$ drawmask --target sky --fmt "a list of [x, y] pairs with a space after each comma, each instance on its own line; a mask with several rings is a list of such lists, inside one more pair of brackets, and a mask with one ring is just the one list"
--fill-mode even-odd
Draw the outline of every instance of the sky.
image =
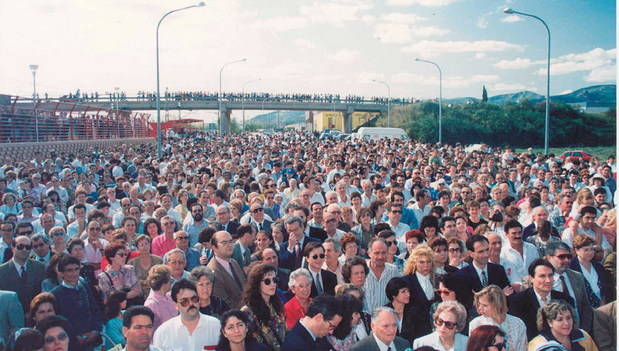
[[[551, 30], [551, 95], [566, 93], [586, 86], [616, 83], [616, 3], [612, 0], [231, 0], [217, 0], [167, 16], [159, 28], [161, 90], [218, 92], [220, 68], [226, 63], [246, 58], [246, 62], [227, 65], [222, 74], [223, 91], [282, 93], [332, 93], [344, 95], [387, 96], [387, 86], [372, 80], [385, 81], [389, 86], [392, 97], [435, 98], [439, 92], [439, 73], [433, 65], [414, 60], [420, 58], [436, 62], [443, 71], [443, 97], [481, 96], [482, 86], [486, 86], [490, 96], [527, 90], [545, 94], [546, 82], [547, 35], [542, 23], [532, 18], [505, 14], [502, 10], [507, 7], [544, 18]], [[132, 97], [139, 91], [156, 91], [155, 31], [158, 20], [168, 11], [198, 3], [187, 0], [30, 0], [0, 2], [0, 22], [4, 28], [0, 32], [0, 94], [31, 96], [34, 88], [29, 64], [37, 64], [37, 92], [60, 96], [74, 91], [107, 93], [117, 87]], [[202, 111], [182, 115], [214, 119], [216, 114]]]

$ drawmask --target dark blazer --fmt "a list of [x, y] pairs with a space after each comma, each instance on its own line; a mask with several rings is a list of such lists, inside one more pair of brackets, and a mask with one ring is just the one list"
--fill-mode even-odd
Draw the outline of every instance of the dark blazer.
[[45, 265], [36, 261], [28, 259], [26, 265], [26, 277], [25, 282], [18, 274], [16, 266], [12, 260], [0, 265], [0, 290], [6, 290], [16, 292], [22, 305], [24, 312], [29, 310], [30, 301], [41, 292], [41, 283], [45, 278]]
[[[272, 233], [272, 231], [271, 227], [273, 223], [273, 222], [266, 219], [264, 219], [262, 225], [263, 226], [262, 229], [263, 230], [269, 233]], [[258, 231], [260, 230], [257, 223], [252, 219], [250, 219], [250, 224]]]
[[278, 268], [277, 275], [279, 279], [278, 286], [277, 286], [280, 290], [287, 291], [289, 288], [288, 284], [289, 280], [289, 276], [291, 272], [289, 270], [282, 268]]
[[587, 296], [584, 278], [581, 273], [580, 273], [569, 268], [566, 272], [570, 285], [574, 291], [576, 308], [579, 315], [579, 328], [584, 330], [591, 334], [592, 332], [592, 326], [593, 310]]
[[[521, 292], [508, 296], [509, 314], [519, 318], [523, 321], [527, 329], [527, 337], [530, 341], [539, 334], [536, 323], [538, 310], [540, 306], [534, 291], [533, 288], [529, 288]], [[551, 300], [563, 300], [569, 303], [573, 306], [574, 304], [572, 298], [567, 294], [553, 290], [551, 292]]]
[[215, 274], [215, 282], [212, 294], [223, 300], [231, 309], [237, 309], [241, 307], [241, 300], [243, 288], [246, 280], [245, 273], [238, 263], [233, 259], [230, 260], [231, 269], [233, 269], [240, 281], [240, 286], [235, 280], [217, 260], [214, 256], [207, 265]]
[[329, 351], [331, 347], [328, 341], [324, 338], [318, 338], [314, 341], [307, 329], [297, 321], [293, 328], [287, 333], [280, 351]]
[[280, 267], [288, 269], [292, 271], [300, 268], [303, 256], [303, 251], [306, 245], [310, 242], [316, 242], [320, 243], [321, 241], [315, 238], [306, 236], [305, 235], [302, 246], [299, 251], [299, 253], [297, 256], [293, 251], [291, 254], [288, 250], [288, 241], [282, 243], [278, 252], [279, 265]]
[[251, 248], [246, 248], [244, 256], [241, 252], [240, 242], [239, 244], [238, 242], [234, 244], [234, 246], [232, 256], [232, 258], [236, 260], [239, 265], [243, 268], [250, 265], [251, 261]]
[[226, 229], [221, 223], [217, 222], [214, 223], [215, 228], [219, 231], [220, 230], [225, 230], [229, 233], [234, 237], [236, 237], [236, 232], [238, 228], [240, 225], [238, 222], [234, 221], [229, 221]]
[[[600, 289], [603, 300], [607, 302], [614, 300], [614, 288], [612, 284], [610, 275], [606, 269], [600, 263], [596, 261], [591, 261], [592, 265], [596, 272], [598, 276], [598, 285]], [[573, 257], [570, 264], [570, 268], [582, 274], [582, 270], [577, 257]]]
[[411, 274], [403, 277], [403, 279], [408, 283], [410, 294], [410, 301], [412, 301], [412, 306], [415, 312], [412, 318], [415, 328], [414, 333], [414, 339], [432, 333], [432, 321], [430, 315], [430, 308], [435, 299], [428, 300], [415, 274]]
[[[397, 337], [398, 336], [412, 343], [414, 339], [415, 331], [415, 324], [414, 317], [416, 313], [411, 303], [404, 306], [404, 312], [402, 324], [402, 329], [397, 332]], [[385, 305], [386, 307], [393, 308], [392, 302]]]
[[[351, 347], [350, 351], [380, 351], [380, 350], [376, 341], [373, 332], [369, 335], [361, 340]], [[403, 351], [407, 349], [407, 348], [411, 348], [411, 343], [405, 339], [398, 336], [396, 336], [393, 342], [394, 342], [396, 350], [392, 351]]]
[[321, 241], [323, 241], [327, 238], [327, 234], [325, 230], [321, 228], [313, 227], [309, 227], [309, 236], [317, 239]]
[[[337, 276], [333, 273], [327, 270], [321, 269], [320, 274], [322, 278], [323, 289], [325, 294], [334, 296], [335, 292], [334, 290], [337, 283]], [[312, 288], [310, 297], [315, 298], [318, 294], [315, 280], [313, 279], [312, 282]], [[310, 272], [312, 279], [314, 275]]]
[[[475, 263], [472, 263], [462, 268], [455, 273], [459, 280], [463, 284], [461, 302], [469, 309], [473, 304], [473, 293], [482, 290], [482, 284], [476, 270], [473, 265]], [[510, 284], [504, 268], [500, 265], [491, 263], [487, 263], [488, 281], [488, 285], [493, 284], [499, 286], [500, 288], [504, 288]]]
[[[531, 223], [531, 224], [524, 228], [523, 231], [522, 240], [524, 240], [531, 236], [537, 234], [537, 231], [534, 223]], [[561, 235], [560, 235], [555, 227], [551, 225], [551, 235], [556, 237], [561, 238]]]
[[617, 331], [616, 326], [617, 322], [616, 307], [616, 302], [615, 301], [602, 306], [595, 310], [594, 309], [593, 328], [594, 330], [593, 337], [600, 351], [607, 351], [616, 350], [616, 345]]

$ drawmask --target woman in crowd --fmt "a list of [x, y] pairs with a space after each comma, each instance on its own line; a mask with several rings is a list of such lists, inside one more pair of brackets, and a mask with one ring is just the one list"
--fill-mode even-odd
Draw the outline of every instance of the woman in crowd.
[[253, 330], [253, 335], [258, 342], [265, 344], [270, 351], [279, 351], [283, 343], [286, 331], [285, 317], [283, 307], [281, 301], [276, 294], [277, 280], [275, 267], [267, 264], [257, 264], [250, 270], [243, 294], [243, 306], [241, 310], [247, 313], [251, 322], [255, 327]]
[[[369, 208], [363, 207], [357, 212], [357, 220], [358, 224], [351, 229], [357, 238], [357, 241], [361, 248], [366, 248], [370, 240], [374, 234], [374, 225], [372, 222], [372, 212]], [[365, 252], [360, 253], [365, 255]]]
[[[336, 297], [350, 297], [355, 299], [361, 303], [363, 310], [364, 299], [364, 293], [362, 289], [349, 283], [345, 283], [336, 286], [335, 291]], [[371, 315], [368, 313], [362, 310], [360, 313], [359, 323], [353, 328], [353, 332], [357, 335], [357, 339], [360, 340], [369, 335], [371, 331]]]
[[404, 275], [403, 279], [407, 282], [415, 311], [414, 319], [415, 327], [414, 337], [417, 338], [430, 333], [432, 329], [432, 322], [429, 314], [431, 305], [435, 298], [434, 287], [434, 281], [435, 279], [433, 270], [434, 254], [431, 248], [424, 244], [414, 249], [404, 267]]
[[284, 308], [287, 329], [292, 329], [298, 320], [304, 317], [311, 301], [312, 278], [310, 272], [306, 269], [300, 268], [290, 273], [288, 284], [290, 290], [294, 295], [289, 301], [285, 303]]
[[472, 228], [468, 226], [468, 223], [466, 217], [462, 216], [457, 216], [456, 219], [456, 223], [457, 237], [461, 240], [465, 242], [474, 230]]
[[371, 222], [374, 226], [375, 225], [384, 221], [382, 219], [385, 211], [386, 210], [384, 206], [385, 202], [380, 200], [376, 200], [371, 203], [369, 208], [371, 212]]
[[434, 271], [436, 275], [442, 275], [454, 272], [458, 270], [457, 268], [448, 265], [449, 256], [448, 255], [448, 249], [449, 245], [446, 239], [437, 236], [432, 239], [428, 242], [428, 246], [433, 250], [434, 254]]
[[187, 202], [189, 199], [189, 194], [187, 190], [184, 189], [179, 191], [177, 197], [178, 201], [178, 205], [174, 208], [180, 215], [183, 220], [184, 220], [188, 213], [190, 212], [187, 207]]
[[67, 246], [67, 239], [66, 232], [64, 228], [60, 226], [55, 226], [50, 229], [49, 234], [52, 241], [51, 247], [52, 255], [59, 255], [66, 252]]
[[54, 316], [49, 316], [37, 322], [36, 329], [40, 331], [44, 338], [44, 344], [43, 351], [68, 351], [69, 349], [70, 337], [68, 333], [70, 326], [66, 319], [60, 316], [52, 315]]
[[413, 317], [415, 313], [411, 300], [411, 296], [408, 284], [402, 277], [393, 277], [387, 284], [385, 290], [387, 297], [390, 302], [384, 306], [394, 309], [393, 310], [398, 314], [398, 322], [397, 335], [406, 339], [410, 342], [412, 342], [415, 334], [414, 329], [415, 327]]
[[467, 223], [470, 228], [476, 229], [479, 225], [489, 223], [481, 217], [480, 208], [480, 202], [473, 200], [466, 203], [466, 209], [468, 214]]
[[[453, 273], [449, 273], [445, 275], [440, 275], [436, 277], [435, 281], [438, 287], [435, 291], [435, 300], [430, 307], [429, 315], [429, 319], [431, 320], [438, 307], [442, 302], [449, 301], [457, 301], [462, 303], [461, 299], [464, 294], [461, 288], [462, 284], [461, 279]], [[470, 315], [469, 311], [467, 311], [467, 315]]]
[[58, 274], [57, 265], [59, 260], [63, 254], [57, 255], [52, 256], [46, 268], [46, 279], [41, 282], [41, 290], [44, 292], [50, 292], [54, 288], [60, 284], [60, 280]]
[[496, 325], [506, 332], [505, 337], [508, 351], [514, 351], [525, 350], [527, 343], [527, 339], [526, 326], [522, 320], [507, 313], [508, 310], [507, 301], [502, 289], [495, 285], [490, 285], [475, 293], [474, 302], [477, 311], [480, 315], [472, 320], [469, 325], [469, 334], [482, 325]]
[[43, 350], [44, 344], [44, 338], [40, 331], [30, 328], [20, 328], [15, 333], [15, 343], [13, 351], [38, 351]]
[[577, 255], [571, 260], [570, 268], [583, 274], [585, 281], [585, 287], [589, 301], [594, 309], [606, 303], [607, 300], [613, 296], [612, 289], [613, 291], [611, 280], [607, 270], [598, 262], [593, 260], [595, 253], [594, 246], [596, 245], [594, 239], [587, 235], [583, 234], [578, 234], [573, 239], [573, 247]]
[[493, 325], [483, 325], [473, 330], [469, 335], [466, 351], [507, 351], [505, 340], [505, 332], [498, 327]]
[[391, 229], [385, 229], [387, 230], [382, 230], [378, 233], [377, 237], [384, 239], [388, 247], [387, 254], [386, 262], [393, 264], [398, 268], [398, 271], [402, 271], [404, 264], [404, 260], [397, 256], [398, 250], [398, 243], [396, 239], [396, 235]]
[[199, 308], [201, 313], [213, 316], [218, 319], [225, 311], [229, 310], [229, 306], [220, 298], [212, 295], [213, 287], [215, 276], [214, 272], [210, 269], [204, 266], [197, 266], [191, 272], [190, 279], [196, 284], [197, 292], [199, 299]]
[[435, 237], [439, 237], [439, 223], [438, 219], [434, 216], [429, 215], [422, 218], [420, 225], [420, 231], [424, 234], [424, 238], [426, 242], [428, 242]]
[[340, 245], [342, 254], [338, 258], [340, 265], [343, 265], [347, 259], [357, 256], [359, 249], [358, 239], [356, 235], [352, 233], [345, 233], [340, 240]]
[[175, 303], [169, 295], [168, 292], [172, 289], [170, 269], [167, 265], [160, 264], [152, 267], [149, 272], [147, 280], [151, 289], [149, 294], [145, 301], [144, 305], [152, 310], [155, 317], [153, 323], [153, 332], [164, 322], [178, 314]]
[[361, 289], [363, 289], [364, 284], [368, 273], [369, 273], [369, 268], [367, 265], [365, 260], [360, 257], [356, 256], [346, 260], [341, 270], [343, 279], [345, 283], [349, 283]]
[[151, 217], [145, 220], [143, 225], [145, 234], [151, 238], [151, 240], [152, 240], [163, 232], [161, 230], [161, 225], [159, 221], [156, 219]]
[[535, 351], [538, 346], [552, 340], [557, 341], [568, 350], [599, 351], [591, 336], [585, 331], [574, 327], [574, 317], [575, 313], [572, 306], [562, 301], [552, 301], [540, 308], [537, 314], [537, 327], [540, 332], [538, 336], [531, 340], [528, 346], [528, 351]]
[[263, 250], [267, 248], [272, 248], [273, 246], [273, 239], [272, 235], [268, 232], [261, 230], [256, 233], [255, 240], [254, 239], [255, 246], [254, 253], [252, 253], [251, 258], [252, 262], [257, 260], [256, 255], [257, 252], [261, 252]]
[[361, 330], [366, 331], [363, 327], [358, 329], [358, 327], [363, 325], [362, 320], [362, 302], [357, 298], [350, 296], [341, 296], [339, 297], [342, 307], [342, 318], [338, 326], [334, 329], [333, 334], [327, 336], [327, 340], [331, 345], [335, 351], [348, 351], [360, 340], [358, 332]]
[[104, 255], [110, 263], [105, 270], [98, 275], [99, 289], [105, 298], [110, 295], [113, 290], [126, 290], [127, 294], [128, 306], [143, 304], [142, 294], [142, 290], [137, 277], [133, 266], [125, 264], [126, 254], [127, 250], [123, 245], [113, 244], [105, 248]]
[[463, 268], [469, 264], [465, 261], [467, 257], [465, 253], [465, 247], [464, 242], [456, 237], [452, 237], [447, 241], [448, 245], [448, 249], [449, 265], [458, 269]]
[[466, 321], [466, 311], [463, 305], [455, 301], [446, 301], [439, 305], [433, 317], [436, 331], [422, 337], [415, 339], [413, 346], [413, 350], [423, 346], [430, 346], [439, 351], [465, 351], [467, 346], [467, 337], [459, 332], [464, 328]]
[[48, 316], [55, 315], [56, 313], [56, 298], [51, 293], [43, 292], [34, 297], [30, 303], [29, 314], [29, 318], [27, 321], [26, 325], [30, 326], [34, 326], [38, 322]]
[[231, 310], [224, 313], [221, 317], [221, 333], [219, 339], [219, 343], [217, 347], [217, 351], [267, 351], [266, 346], [256, 341], [249, 332], [249, 320], [247, 314], [238, 310]]
[[583, 187], [577, 191], [575, 196], [574, 201], [571, 212], [570, 211], [569, 217], [573, 218], [577, 220], [580, 219], [580, 211], [583, 207], [588, 206], [594, 206], [595, 199], [592, 191], [588, 187]]
[[137, 237], [135, 241], [139, 256], [129, 261], [129, 264], [133, 266], [142, 290], [142, 296], [147, 296], [150, 288], [147, 281], [148, 273], [151, 267], [162, 263], [162, 259], [158, 256], [151, 254], [151, 239], [147, 234], [142, 234]]
[[616, 221], [617, 209], [611, 208], [612, 209], [604, 210], [598, 221], [598, 225], [602, 227], [601, 229], [602, 233], [606, 238], [606, 239], [612, 247], [615, 247], [617, 232], [617, 225]]
[[116, 345], [125, 343], [125, 339], [122, 333], [122, 311], [127, 307], [126, 293], [122, 291], [113, 291], [109, 296], [106, 303], [103, 316], [104, 324], [103, 334], [106, 336], [105, 340], [105, 345], [106, 349], [109, 349]]
[[421, 231], [417, 229], [413, 229], [406, 232], [404, 237], [406, 245], [406, 252], [401, 253], [399, 257], [406, 262], [409, 257], [411, 252], [420, 244], [425, 243], [425, 235]]

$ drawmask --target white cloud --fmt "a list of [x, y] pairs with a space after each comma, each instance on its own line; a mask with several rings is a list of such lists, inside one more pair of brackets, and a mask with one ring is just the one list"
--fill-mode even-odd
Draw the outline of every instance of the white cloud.
[[435, 56], [443, 54], [454, 53], [459, 53], [476, 52], [474, 53], [487, 52], [514, 51], [522, 51], [524, 50], [522, 46], [502, 41], [489, 40], [473, 41], [430, 41], [424, 40], [403, 48], [402, 51], [406, 52], [415, 53], [425, 57]]
[[374, 36], [378, 39], [383, 42], [388, 43], [400, 44], [410, 42], [412, 37], [412, 33], [411, 29], [408, 25], [404, 24], [392, 23], [380, 23], [376, 25], [374, 32]]
[[499, 80], [500, 77], [497, 75], [474, 75], [471, 77], [471, 81], [476, 82], [493, 82]]
[[[569, 54], [561, 56], [557, 58], [551, 59], [551, 75], [562, 75], [582, 71], [590, 71], [615, 65], [617, 52], [616, 49], [605, 50], [600, 48], [596, 48], [585, 53], [575, 54]], [[539, 69], [536, 73], [539, 75], [546, 75], [546, 67]]]
[[302, 38], [299, 38], [295, 40], [294, 43], [297, 47], [304, 49], [314, 49], [317, 47], [316, 44], [306, 39]]
[[486, 53], [480, 52], [478, 53], [476, 53], [475, 56], [476, 59], [481, 59], [486, 57], [487, 55]]
[[459, 0], [387, 0], [386, 3], [390, 6], [407, 6], [418, 5], [428, 7], [437, 7], [449, 5]]
[[573, 92], [574, 91], [569, 89], [564, 91], [563, 91], [558, 94], [558, 95], [562, 95], [569, 94]]
[[334, 54], [327, 56], [331, 59], [338, 62], [345, 63], [349, 63], [354, 61], [360, 57], [360, 52], [355, 50], [347, 49], [341, 49]]
[[513, 23], [523, 21], [523, 19], [521, 16], [513, 14], [502, 18], [501, 21], [501, 22], [508, 23]]
[[593, 69], [585, 78], [585, 81], [593, 83], [616, 82], [617, 76], [617, 69], [616, 65], [610, 65]]
[[260, 29], [265, 29], [269, 31], [273, 31], [278, 32], [286, 31], [303, 28], [307, 26], [308, 22], [304, 17], [299, 16], [289, 17], [276, 17], [259, 20], [254, 23], [252, 27]]
[[487, 17], [493, 13], [487, 13], [479, 17], [476, 23], [477, 27], [478, 27], [482, 29], [486, 29], [488, 26], [488, 21]]
[[503, 92], [510, 91], [519, 91], [528, 90], [533, 91], [537, 89], [533, 88], [530, 88], [522, 84], [518, 83], [497, 83], [492, 86], [492, 90]]
[[[454, 76], [443, 77], [443, 87], [446, 88], [456, 89], [479, 85], [479, 83], [485, 83], [497, 81], [500, 77], [496, 75], [473, 75], [469, 77], [457, 76]], [[395, 84], [413, 84], [423, 86], [431, 86], [438, 87], [440, 82], [438, 72], [435, 74], [423, 75], [408, 73], [400, 73], [396, 74], [391, 77], [391, 82]], [[430, 67], [427, 69], [435, 69]]]
[[314, 22], [325, 22], [340, 27], [344, 26], [345, 23], [360, 20], [365, 14], [362, 15], [361, 12], [372, 9], [373, 5], [367, 2], [344, 3], [332, 2], [320, 2], [316, 1], [309, 5], [301, 6], [300, 13], [311, 21]]
[[502, 60], [494, 64], [494, 66], [500, 69], [507, 69], [507, 70], [528, 68], [532, 66], [540, 63], [540, 61], [533, 61], [527, 58], [520, 58], [520, 57], [513, 60]]
[[414, 24], [422, 21], [426, 21], [427, 18], [410, 13], [391, 13], [380, 16], [380, 20], [384, 22], [400, 23], [405, 24]]
[[439, 36], [443, 36], [449, 33], [451, 31], [447, 29], [434, 26], [423, 26], [421, 27], [416, 27], [413, 29], [413, 33], [418, 36], [422, 37]]

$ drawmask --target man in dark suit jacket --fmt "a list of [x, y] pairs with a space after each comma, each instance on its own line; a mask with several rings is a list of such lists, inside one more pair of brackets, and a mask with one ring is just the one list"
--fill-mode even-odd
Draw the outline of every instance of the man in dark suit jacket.
[[211, 243], [214, 255], [207, 265], [215, 274], [215, 281], [212, 294], [224, 300], [228, 306], [233, 309], [241, 307], [241, 297], [246, 278], [243, 270], [237, 262], [232, 258], [233, 244], [231, 235], [228, 232], [222, 231], [214, 233]]
[[331, 347], [325, 336], [333, 333], [333, 331], [342, 320], [341, 304], [340, 300], [334, 297], [326, 295], [322, 295], [312, 300], [307, 311], [306, 316], [299, 320], [286, 336], [280, 351], [329, 351]]
[[[548, 211], [543, 206], [539, 206], [535, 208], [534, 207], [532, 215], [533, 222], [529, 225], [523, 229], [522, 240], [526, 240], [529, 237], [537, 234], [539, 230], [543, 226], [545, 222], [548, 222]], [[561, 237], [559, 233], [555, 227], [551, 225], [551, 235], [559, 238]]]
[[10, 333], [24, 326], [24, 311], [16, 293], [12, 291], [6, 291], [0, 290], [0, 338], [8, 342]]
[[272, 231], [271, 226], [273, 222], [265, 218], [264, 207], [260, 202], [254, 202], [250, 207], [249, 211], [250, 215], [249, 223], [256, 228], [257, 232], [263, 230], [269, 233], [273, 232]]
[[335, 295], [335, 287], [337, 284], [337, 276], [333, 273], [327, 270], [321, 269], [325, 261], [325, 251], [321, 244], [317, 242], [311, 242], [306, 245], [304, 249], [304, 256], [306, 260], [307, 267], [312, 277], [312, 289], [310, 297], [313, 298], [320, 294]]
[[216, 220], [213, 224], [215, 228], [219, 231], [226, 231], [230, 233], [234, 237], [236, 237], [236, 233], [239, 226], [239, 223], [235, 221], [231, 221], [231, 216], [230, 209], [229, 205], [222, 205], [217, 207], [216, 214]]
[[286, 231], [289, 233], [289, 240], [280, 245], [279, 256], [279, 262], [281, 267], [288, 269], [292, 271], [301, 267], [304, 249], [308, 243], [313, 242], [321, 243], [318, 239], [310, 237], [304, 236], [304, 224], [301, 218], [296, 216], [293, 216], [288, 218], [285, 222]]
[[234, 246], [232, 258], [236, 260], [242, 268], [249, 266], [251, 262], [251, 257], [252, 251], [251, 249], [254, 244], [255, 239], [255, 235], [253, 235], [253, 228], [249, 225], [243, 225], [238, 228], [236, 236], [232, 235], [237, 241]]
[[546, 259], [535, 259], [529, 267], [529, 274], [531, 278], [532, 287], [518, 293], [508, 296], [509, 314], [513, 315], [521, 319], [524, 323], [527, 329], [527, 337], [530, 340], [539, 334], [537, 327], [537, 314], [539, 307], [548, 303], [552, 300], [563, 300], [573, 306], [574, 304], [572, 298], [568, 295], [558, 291], [552, 290], [555, 270], [553, 266]]
[[16, 291], [24, 311], [28, 311], [30, 302], [37, 294], [41, 292], [41, 283], [45, 278], [45, 266], [41, 263], [28, 258], [32, 249], [31, 240], [26, 236], [17, 236], [12, 243], [12, 248], [13, 256], [11, 260], [1, 265], [0, 266], [0, 290]]
[[393, 351], [403, 351], [411, 347], [410, 342], [403, 338], [396, 336], [397, 326], [397, 315], [392, 309], [385, 307], [381, 307], [376, 310], [372, 317], [372, 333], [352, 346], [351, 351], [380, 351], [379, 343]]
[[[473, 259], [471, 264], [461, 269], [455, 273], [463, 285], [461, 302], [469, 309], [473, 306], [473, 293], [478, 292], [486, 286], [493, 284], [505, 290], [507, 296], [511, 291], [509, 280], [504, 269], [501, 265], [495, 264], [488, 262], [489, 258], [489, 241], [485, 236], [479, 235], [473, 235], [467, 240], [466, 245]], [[486, 281], [483, 282], [485, 276]]]
[[593, 337], [600, 351], [607, 351], [616, 350], [616, 345], [617, 331], [616, 326], [617, 322], [616, 307], [616, 301], [602, 306], [595, 310], [594, 309], [593, 328]]
[[592, 334], [593, 310], [587, 296], [585, 281], [582, 274], [569, 268], [572, 255], [569, 246], [562, 242], [548, 244], [546, 251], [546, 258], [555, 268], [554, 282], [553, 289], [570, 295], [575, 302], [578, 322], [578, 327]]

